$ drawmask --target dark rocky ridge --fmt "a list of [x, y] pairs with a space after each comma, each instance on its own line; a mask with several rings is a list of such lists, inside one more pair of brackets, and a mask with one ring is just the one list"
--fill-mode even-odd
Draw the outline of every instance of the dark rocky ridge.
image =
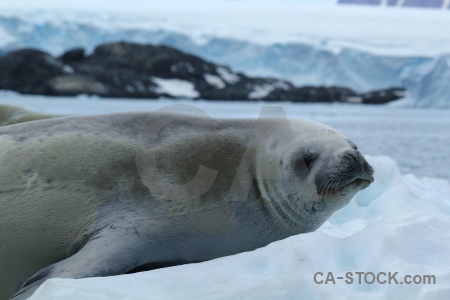
[[401, 87], [361, 94], [347, 88], [337, 87], [297, 87], [288, 81], [271, 78], [263, 78], [249, 77], [241, 73], [234, 73], [228, 67], [215, 64], [166, 46], [155, 46], [121, 42], [99, 45], [92, 54], [87, 55], [82, 48], [73, 49], [56, 58], [47, 53], [33, 49], [25, 49], [12, 52], [0, 57], [0, 89], [11, 90], [21, 93], [57, 96], [73, 96], [81, 94], [97, 95], [102, 97], [139, 98], [157, 98], [161, 97], [215, 100], [256, 100], [306, 102], [352, 102], [377, 104], [386, 103], [401, 98], [404, 91]]

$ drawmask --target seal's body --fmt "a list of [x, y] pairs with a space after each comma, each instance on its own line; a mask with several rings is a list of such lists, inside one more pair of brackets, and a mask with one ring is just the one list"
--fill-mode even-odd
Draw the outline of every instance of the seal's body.
[[[306, 121], [260, 120], [221, 120], [156, 113], [137, 113], [82, 117], [66, 117], [8, 126], [0, 128], [0, 284], [0, 299], [5, 299], [16, 291], [16, 299], [25, 299], [48, 278], [77, 278], [123, 274], [138, 267], [203, 261], [254, 249], [292, 235], [315, 230], [335, 211], [345, 205], [357, 191], [368, 186], [373, 180], [372, 169], [351, 143], [338, 132], [321, 124]], [[21, 287], [16, 285], [26, 280]]]
[[32, 111], [19, 107], [8, 105], [0, 104], [0, 126], [4, 126], [37, 120], [46, 119], [56, 117], [48, 114], [43, 114]]

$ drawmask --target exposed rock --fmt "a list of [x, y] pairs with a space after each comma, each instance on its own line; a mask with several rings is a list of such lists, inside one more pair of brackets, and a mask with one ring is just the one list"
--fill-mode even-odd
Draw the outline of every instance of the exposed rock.
[[335, 87], [296, 87], [288, 81], [271, 78], [252, 78], [240, 73], [235, 73], [227, 67], [215, 64], [166, 46], [156, 46], [122, 42], [100, 45], [88, 56], [81, 47], [71, 50], [56, 58], [42, 51], [27, 49], [11, 52], [0, 58], [0, 89], [13, 90], [21, 93], [34, 94], [70, 96], [81, 94], [97, 95], [105, 97], [142, 98], [155, 98], [162, 97], [216, 100], [255, 100], [309, 102], [340, 102], [385, 103], [399, 98], [398, 89], [392, 89], [363, 94], [359, 94], [347, 88]]
[[352, 90], [347, 88], [333, 87], [316, 87], [309, 86], [300, 88], [294, 87], [287, 90], [275, 90], [265, 98], [269, 99], [274, 98], [279, 99], [284, 101], [305, 102], [349, 102], [347, 98], [359, 95]]
[[75, 48], [66, 52], [58, 58], [64, 63], [71, 63], [83, 60], [85, 57], [85, 49], [81, 48]]
[[382, 104], [387, 103], [400, 98], [403, 98], [406, 94], [404, 89], [399, 87], [394, 87], [389, 89], [383, 90], [379, 90], [361, 94], [362, 99], [363, 97], [363, 102], [369, 104]]
[[53, 57], [51, 55], [41, 51], [32, 49], [25, 49], [17, 51], [11, 52], [0, 58], [0, 89], [6, 89], [28, 94], [46, 94], [46, 90], [48, 81], [55, 77], [65, 73], [62, 63]]

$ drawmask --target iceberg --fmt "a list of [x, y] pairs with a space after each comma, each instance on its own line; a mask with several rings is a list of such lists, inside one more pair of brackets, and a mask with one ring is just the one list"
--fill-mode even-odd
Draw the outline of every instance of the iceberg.
[[[448, 86], [442, 78], [450, 72], [450, 68], [445, 61], [450, 52], [450, 38], [442, 28], [450, 26], [450, 15], [446, 11], [382, 8], [353, 7], [329, 4], [304, 6], [294, 1], [283, 1], [282, 6], [267, 1], [258, 5], [255, 1], [232, 1], [201, 2], [203, 10], [196, 10], [180, 1], [170, 0], [167, 4], [132, 6], [124, 6], [122, 11], [92, 12], [100, 9], [103, 2], [96, 3], [90, 11], [77, 11], [86, 8], [81, 5], [70, 11], [67, 7], [59, 11], [33, 9], [29, 10], [8, 8], [0, 13], [0, 54], [16, 49], [30, 47], [40, 49], [58, 55], [69, 49], [82, 46], [89, 52], [102, 43], [122, 41], [171, 46], [219, 64], [227, 65], [237, 72], [242, 72], [251, 76], [266, 76], [285, 79], [302, 86], [334, 86], [347, 87], [360, 92], [402, 86], [408, 89], [408, 101], [402, 101], [399, 105], [418, 107], [450, 107], [450, 100], [445, 96]], [[143, 9], [141, 13], [129, 11], [138, 7]], [[419, 22], [423, 25], [419, 31], [415, 25]], [[59, 6], [53, 3], [47, 7]]]
[[415, 68], [411, 67], [405, 68], [401, 75], [401, 85], [407, 89], [409, 94], [407, 98], [408, 99], [400, 100], [408, 106], [425, 108], [427, 107], [446, 108], [450, 108], [450, 55], [441, 55]]

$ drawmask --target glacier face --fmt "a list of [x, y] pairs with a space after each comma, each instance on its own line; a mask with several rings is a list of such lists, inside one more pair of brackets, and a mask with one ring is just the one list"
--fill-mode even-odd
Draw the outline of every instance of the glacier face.
[[444, 54], [441, 58], [422, 56], [401, 56], [374, 54], [366, 51], [348, 48], [333, 49], [329, 40], [323, 40], [322, 44], [312, 44], [292, 42], [276, 42], [263, 44], [252, 41], [209, 35], [205, 35], [200, 38], [168, 29], [157, 25], [159, 21], [155, 20], [153, 26], [128, 26], [125, 18], [104, 15], [101, 20], [93, 20], [89, 18], [77, 18], [76, 14], [66, 20], [63, 18], [55, 19], [44, 13], [38, 18], [39, 12], [35, 12], [30, 17], [11, 14], [0, 14], [0, 55], [9, 50], [27, 47], [37, 48], [57, 55], [69, 49], [82, 46], [90, 51], [100, 43], [116, 41], [128, 41], [160, 45], [164, 44], [218, 63], [230, 66], [233, 70], [256, 76], [271, 76], [289, 80], [299, 85], [332, 86], [348, 87], [361, 92], [395, 86], [404, 86], [408, 91], [408, 101], [403, 101], [403, 105], [425, 107], [450, 107], [450, 101], [447, 97], [449, 88], [442, 76], [449, 76], [450, 67]]
[[402, 85], [409, 91], [410, 97], [405, 102], [412, 106], [421, 107], [429, 107], [446, 108], [450, 107], [450, 55], [441, 55], [422, 65], [415, 68], [409, 67], [405, 69], [401, 76]]

